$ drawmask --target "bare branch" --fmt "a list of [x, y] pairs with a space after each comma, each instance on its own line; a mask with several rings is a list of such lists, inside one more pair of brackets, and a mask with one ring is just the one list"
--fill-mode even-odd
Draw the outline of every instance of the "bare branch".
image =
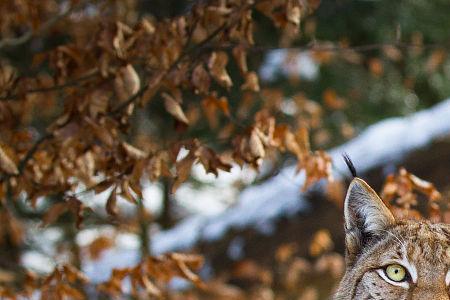
[[95, 77], [95, 76], [99, 74], [98, 70], [94, 69], [86, 74], [75, 79], [71, 80], [70, 80], [62, 84], [52, 86], [48, 87], [32, 89], [24, 91], [20, 93], [13, 94], [0, 97], [0, 101], [6, 101], [15, 100], [25, 95], [33, 94], [50, 92], [55, 91], [62, 90], [66, 88], [77, 86], [83, 82], [84, 82]]

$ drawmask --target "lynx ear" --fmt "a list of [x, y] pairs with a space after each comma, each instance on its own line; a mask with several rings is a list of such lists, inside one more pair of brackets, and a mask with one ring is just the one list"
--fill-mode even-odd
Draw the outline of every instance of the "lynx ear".
[[359, 178], [354, 178], [348, 189], [344, 204], [344, 210], [346, 237], [346, 241], [347, 259], [349, 263], [353, 262], [364, 246], [364, 243], [375, 237], [382, 235], [385, 228], [395, 224], [395, 220], [392, 214], [376, 193], [366, 182]]

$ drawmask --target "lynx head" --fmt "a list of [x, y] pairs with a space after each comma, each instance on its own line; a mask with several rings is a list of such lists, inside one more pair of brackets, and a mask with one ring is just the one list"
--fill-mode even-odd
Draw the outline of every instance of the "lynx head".
[[386, 300], [419, 299], [430, 299], [437, 300], [450, 299], [450, 226], [445, 224], [435, 224], [425, 221], [406, 221], [396, 220], [390, 211], [370, 186], [359, 178], [354, 178], [349, 187], [344, 206], [346, 257], [347, 270], [339, 286], [334, 299], [346, 300], [355, 299], [382, 299]]

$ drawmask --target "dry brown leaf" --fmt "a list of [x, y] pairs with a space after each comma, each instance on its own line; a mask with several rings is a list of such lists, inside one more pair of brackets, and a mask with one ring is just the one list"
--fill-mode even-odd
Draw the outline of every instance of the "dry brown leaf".
[[63, 266], [63, 271], [66, 278], [69, 283], [75, 283], [78, 281], [85, 283], [87, 283], [90, 281], [88, 277], [83, 273], [79, 270], [73, 266], [69, 264], [67, 264]]
[[403, 55], [402, 53], [397, 47], [388, 45], [383, 47], [383, 54], [387, 57], [393, 61], [399, 61], [402, 59]]
[[124, 199], [132, 204], [137, 204], [137, 200], [134, 194], [133, 196], [130, 191], [131, 191], [130, 185], [128, 180], [123, 180], [121, 183], [121, 192], [120, 194]]
[[325, 105], [331, 109], [337, 110], [342, 109], [346, 107], [346, 100], [338, 96], [335, 90], [331, 89], [326, 89], [323, 93], [323, 99], [325, 103]]
[[314, 235], [309, 248], [309, 252], [311, 256], [316, 257], [327, 251], [331, 250], [334, 246], [334, 244], [331, 238], [330, 233], [328, 230], [322, 229], [318, 231], [314, 234]]
[[141, 176], [140, 176], [136, 178], [136, 181], [130, 180], [129, 182], [129, 186], [133, 192], [137, 195], [138, 199], [143, 199], [143, 195], [142, 190], [140, 183]]
[[211, 81], [210, 77], [208, 73], [203, 66], [203, 64], [198, 64], [194, 69], [192, 73], [192, 78], [191, 80], [193, 85], [195, 89], [195, 92], [201, 94], [206, 94], [209, 92]]
[[266, 153], [265, 150], [264, 145], [261, 139], [260, 134], [258, 134], [258, 129], [254, 128], [251, 133], [249, 142], [251, 155], [252, 154], [255, 158], [264, 158]]
[[288, 21], [293, 23], [294, 25], [298, 26], [300, 23], [301, 14], [301, 10], [298, 4], [294, 5], [292, 5], [293, 1], [288, 1], [288, 6], [286, 10], [287, 17], [286, 15], [286, 17]]
[[83, 203], [78, 199], [74, 197], [69, 197], [66, 201], [68, 209], [73, 213], [76, 219], [76, 226], [79, 230], [81, 227], [81, 225], [84, 219], [83, 217], [83, 213], [85, 209], [85, 207]]
[[252, 71], [245, 74], [245, 81], [241, 87], [242, 90], [246, 90], [256, 92], [258, 92], [260, 89], [258, 77], [256, 73]]
[[317, 289], [313, 287], [306, 287], [302, 294], [301, 295], [298, 299], [299, 300], [318, 300], [319, 298], [319, 293]]
[[414, 209], [408, 209], [401, 207], [396, 206], [392, 206], [390, 209], [396, 219], [401, 220], [415, 220], [419, 221], [424, 219], [422, 215], [418, 210]]
[[205, 115], [208, 121], [210, 127], [214, 129], [218, 127], [218, 124], [219, 120], [217, 116], [217, 112], [218, 108], [216, 101], [217, 98], [213, 96], [208, 96], [202, 100], [202, 107]]
[[180, 105], [172, 96], [166, 93], [163, 93], [162, 96], [164, 100], [164, 105], [167, 112], [169, 113], [179, 121], [189, 126], [189, 122]]
[[198, 158], [200, 162], [204, 167], [207, 173], [212, 173], [216, 176], [218, 176], [218, 169], [228, 172], [231, 170], [231, 164], [227, 163], [211, 149], [207, 147], [203, 146], [201, 146], [196, 150], [195, 154]]
[[149, 81], [148, 86], [145, 90], [140, 100], [140, 105], [144, 106], [156, 95], [159, 90], [162, 81], [165, 77], [166, 76], [166, 72], [162, 71], [163, 72], [158, 72], [151, 77]]
[[224, 114], [225, 116], [230, 117], [230, 114], [229, 103], [227, 99], [227, 98], [222, 96], [222, 97], [218, 98], [216, 103], [217, 105]]
[[175, 260], [175, 261], [183, 276], [185, 278], [194, 283], [198, 287], [204, 287], [205, 285], [202, 281], [200, 277], [191, 270], [190, 268], [194, 268], [199, 266], [199, 265], [203, 264], [203, 259], [199, 256], [197, 261], [194, 261], [195, 266], [193, 266], [193, 262], [191, 257], [185, 257], [185, 255], [175, 253], [170, 256]]
[[[95, 136], [97, 138], [103, 143], [108, 146], [111, 147], [114, 145], [115, 141], [114, 131], [109, 128], [105, 128], [105, 126], [103, 126], [97, 123], [93, 120], [87, 117], [84, 120], [89, 126], [92, 130], [92, 132]], [[79, 127], [76, 128], [79, 129]], [[73, 133], [70, 134], [73, 135]]]
[[408, 176], [414, 186], [414, 188], [426, 195], [429, 199], [431, 202], [436, 201], [441, 199], [441, 193], [435, 188], [434, 184], [419, 178], [416, 176], [408, 172]]
[[425, 68], [428, 73], [430, 73], [434, 72], [437, 68], [443, 64], [447, 56], [447, 51], [444, 49], [435, 49], [431, 54], [428, 59], [426, 63]]
[[99, 115], [103, 114], [103, 115], [107, 112], [109, 104], [109, 96], [107, 92], [103, 90], [95, 90], [91, 95], [90, 93], [88, 97], [89, 105], [89, 113], [90, 117], [95, 119]]
[[190, 151], [190, 152], [187, 156], [180, 160], [176, 162], [176, 177], [171, 189], [172, 193], [174, 193], [182, 183], [186, 181], [189, 177], [193, 164], [197, 161], [197, 157], [194, 155], [193, 151]]
[[247, 54], [245, 50], [245, 47], [241, 46], [240, 46], [233, 48], [233, 55], [241, 73], [243, 74], [247, 74], [248, 73], [247, 58]]
[[68, 205], [64, 202], [60, 202], [55, 204], [49, 209], [48, 209], [42, 219], [42, 226], [46, 226], [53, 223], [63, 214], [68, 210]]
[[341, 254], [334, 253], [328, 253], [321, 256], [315, 263], [314, 267], [316, 271], [322, 274], [330, 274], [335, 280], [339, 280], [342, 276], [345, 270], [345, 262]]
[[335, 180], [327, 183], [326, 192], [327, 197], [340, 208], [343, 208], [343, 202], [345, 195], [345, 190], [343, 182], [339, 180]]
[[382, 76], [384, 72], [384, 69], [383, 64], [381, 60], [377, 58], [371, 58], [373, 59], [369, 60], [369, 69], [372, 74], [378, 77]]
[[93, 241], [87, 246], [89, 254], [90, 257], [94, 260], [95, 260], [101, 257], [102, 253], [104, 253], [105, 250], [109, 249], [115, 245], [115, 242], [113, 238], [108, 237], [104, 236], [100, 236]]
[[123, 149], [124, 149], [128, 156], [135, 160], [143, 159], [147, 157], [147, 153], [125, 142], [122, 142], [121, 145]]
[[252, 280], [263, 283], [268, 284], [272, 283], [272, 277], [270, 273], [263, 266], [259, 264], [255, 261], [250, 259], [246, 259], [238, 262], [234, 265], [232, 269], [231, 274], [234, 278], [237, 278], [247, 280]]
[[137, 73], [134, 68], [131, 64], [127, 64], [127, 65], [118, 70], [115, 80], [115, 90], [118, 96], [121, 101], [125, 101], [138, 92], [140, 88], [140, 79]]
[[298, 250], [298, 247], [296, 243], [285, 243], [287, 244], [283, 244], [277, 248], [275, 255], [276, 260], [280, 263], [284, 263], [291, 259]]
[[222, 97], [218, 98], [216, 94], [214, 93], [202, 99], [202, 107], [207, 118], [209, 124], [213, 129], [218, 127], [219, 121], [217, 114], [218, 110], [222, 111], [222, 113], [228, 117], [230, 116], [229, 106], [228, 105], [228, 101], [226, 97]]
[[[14, 272], [6, 270], [0, 270], [0, 284], [5, 286], [10, 284], [17, 280], [17, 276]], [[2, 296], [1, 294], [0, 292], [0, 296]]]
[[57, 294], [61, 295], [65, 298], [71, 299], [84, 300], [85, 298], [85, 296], [77, 289], [67, 284], [63, 283], [59, 283], [57, 286], [56, 291]]
[[228, 62], [228, 55], [224, 52], [213, 52], [211, 55], [208, 65], [208, 66], [213, 77], [218, 83], [226, 88], [230, 88], [232, 85], [232, 81], [226, 70], [226, 66]]
[[[441, 222], [445, 217], [445, 211], [442, 210], [440, 206], [444, 204], [445, 202], [440, 193], [432, 183], [425, 181], [410, 173], [405, 168], [400, 168], [398, 174], [390, 174], [386, 179], [382, 189], [381, 196], [387, 205], [391, 207], [399, 218], [421, 219], [421, 212], [428, 216], [430, 219]], [[426, 211], [418, 211], [418, 198], [419, 194], [426, 196]]]
[[2, 170], [8, 174], [16, 175], [20, 172], [19, 171], [16, 165], [13, 160], [9, 157], [5, 151], [4, 146], [0, 146], [0, 166]]
[[117, 187], [114, 187], [109, 196], [106, 203], [106, 212], [112, 216], [117, 216], [118, 212], [117, 205]]
[[142, 285], [148, 294], [160, 298], [162, 297], [162, 293], [158, 287], [149, 280], [150, 279], [146, 276], [142, 276], [141, 279]]

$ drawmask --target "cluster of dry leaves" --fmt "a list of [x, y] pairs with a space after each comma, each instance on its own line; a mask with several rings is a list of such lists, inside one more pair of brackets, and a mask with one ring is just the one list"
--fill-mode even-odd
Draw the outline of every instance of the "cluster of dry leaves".
[[[204, 288], [204, 284], [195, 272], [203, 265], [203, 260], [201, 256], [173, 253], [159, 257], [147, 257], [140, 263], [134, 267], [121, 269], [114, 269], [110, 279], [103, 283], [97, 285], [97, 289], [99, 293], [114, 298], [126, 295], [130, 295], [136, 299], [148, 299], [148, 297], [153, 297], [160, 298], [167, 297], [167, 291], [164, 289], [166, 284], [174, 277], [183, 278], [195, 284], [200, 288]], [[85, 288], [90, 284], [90, 280], [81, 272], [76, 268], [68, 263], [60, 267], [56, 267], [48, 276], [40, 277], [30, 272], [25, 274], [20, 291], [16, 291], [8, 288], [0, 288], [0, 296], [3, 299], [19, 299], [36, 297], [36, 292], [39, 291], [38, 295], [40, 299], [53, 299], [57, 300], [72, 299], [86, 299], [86, 293]], [[124, 291], [124, 280], [126, 277], [131, 283], [131, 292]]]
[[[166, 178], [172, 181], [172, 192], [188, 179], [192, 166], [201, 163], [207, 172], [217, 175], [219, 170], [229, 171], [232, 163], [245, 164], [258, 168], [263, 160], [278, 149], [291, 151], [299, 160], [299, 169], [306, 169], [310, 182], [330, 175], [330, 160], [324, 152], [311, 153], [305, 126], [295, 131], [283, 124], [277, 124], [272, 111], [266, 107], [255, 113], [250, 112], [251, 105], [260, 97], [271, 97], [270, 91], [260, 88], [258, 74], [249, 67], [247, 50], [254, 46], [255, 14], [261, 15], [279, 29], [282, 44], [288, 46], [299, 32], [300, 19], [318, 6], [317, 1], [295, 0], [221, 0], [197, 1], [185, 15], [159, 20], [139, 13], [139, 1], [100, 0], [96, 1], [73, 0], [64, 2], [53, 0], [41, 1], [7, 0], [0, 3], [1, 12], [8, 12], [0, 21], [0, 51], [5, 54], [0, 62], [0, 188], [1, 210], [5, 223], [3, 235], [20, 247], [25, 239], [21, 229], [28, 213], [18, 202], [25, 195], [27, 205], [34, 209], [42, 205], [48, 207], [40, 217], [44, 226], [53, 224], [70, 213], [79, 228], [91, 210], [73, 192], [81, 186], [96, 193], [111, 190], [104, 210], [113, 218], [120, 215], [117, 203], [123, 200], [138, 204], [142, 197], [141, 178], [157, 181]], [[153, 294], [159, 293], [148, 276], [167, 279], [178, 274], [196, 283], [188, 262], [174, 255], [168, 258], [168, 264], [143, 261], [137, 268], [114, 271], [110, 281], [101, 286], [102, 291], [111, 294], [121, 294], [120, 281], [129, 275], [135, 292], [141, 288]], [[67, 297], [80, 298], [83, 292], [74, 292], [85, 282], [71, 266], [56, 269], [49, 277], [40, 281], [42, 295], [52, 295], [55, 299]], [[191, 135], [204, 119], [212, 129], [223, 127], [219, 135], [227, 147], [219, 153], [200, 138]], [[161, 108], [158, 115], [163, 115], [166, 138], [161, 138], [158, 131], [144, 124], [157, 123], [147, 111], [154, 106]], [[238, 110], [230, 106], [227, 94], [236, 84], [242, 93], [244, 108]], [[15, 62], [9, 55], [15, 52], [28, 57], [28, 61]], [[231, 78], [228, 68], [237, 67], [241, 78]], [[251, 120], [255, 119], [244, 127], [239, 120]], [[181, 150], [187, 150], [187, 155], [180, 158]], [[156, 271], [156, 267], [172, 272]], [[29, 283], [26, 288], [39, 286]]]
[[449, 212], [448, 199], [442, 196], [432, 183], [421, 179], [401, 167], [397, 174], [392, 174], [387, 177], [381, 193], [381, 197], [397, 217], [402, 218], [422, 219], [424, 218], [429, 219], [435, 222], [449, 222], [450, 213]]
[[[2, 20], [3, 36], [13, 35], [17, 20], [34, 20], [30, 23], [21, 24], [21, 30], [29, 32], [31, 40], [64, 35], [67, 42], [50, 49], [37, 49], [25, 74], [6, 61], [2, 61], [0, 87], [2, 121], [0, 151], [0, 167], [3, 173], [0, 179], [0, 197], [5, 198], [7, 193], [14, 199], [24, 192], [34, 207], [39, 198], [51, 194], [68, 194], [81, 184], [98, 193], [110, 188], [114, 189], [106, 208], [110, 214], [117, 215], [116, 201], [118, 196], [132, 202], [141, 196], [140, 179], [146, 176], [155, 182], [162, 177], [173, 178], [173, 191], [188, 178], [191, 166], [199, 161], [209, 173], [217, 174], [218, 170], [229, 170], [232, 162], [251, 164], [256, 169], [269, 152], [281, 148], [293, 152], [299, 159], [299, 168], [305, 168], [311, 181], [329, 175], [329, 158], [322, 152], [312, 154], [307, 139], [307, 130], [302, 127], [295, 133], [285, 125], [276, 123], [270, 111], [266, 109], [256, 113], [253, 124], [245, 128], [237, 128], [224, 90], [230, 89], [235, 84], [228, 73], [227, 68], [233, 58], [242, 75], [241, 89], [245, 97], [254, 99], [260, 90], [257, 74], [248, 67], [246, 49], [254, 45], [252, 14], [256, 11], [272, 20], [285, 36], [293, 37], [299, 30], [300, 17], [312, 8], [308, 1], [274, 1], [232, 0], [199, 2], [193, 6], [187, 15], [159, 21], [146, 17], [137, 17], [130, 13], [136, 9], [135, 1], [100, 1], [87, 4], [82, 1], [71, 1], [68, 8], [61, 8], [57, 1], [47, 1], [32, 4], [24, 1], [5, 1], [1, 4], [13, 12], [10, 17]], [[211, 128], [216, 127], [219, 112], [232, 124], [222, 137], [230, 142], [228, 150], [218, 153], [198, 138], [184, 138], [182, 134], [196, 126], [201, 117], [191, 109], [199, 100]], [[151, 102], [158, 102], [173, 119], [173, 136], [160, 143], [150, 130], [141, 130], [137, 115]], [[62, 203], [76, 204], [75, 198], [65, 198], [63, 202], [56, 204], [47, 220], [54, 220], [63, 212]], [[81, 216], [83, 206], [78, 203], [72, 211]], [[181, 148], [190, 151], [186, 157], [178, 159]], [[138, 138], [130, 139], [131, 130], [139, 130]], [[51, 26], [45, 20], [55, 20], [57, 26]]]
[[[298, 123], [294, 127], [278, 122], [276, 117], [284, 98], [280, 91], [261, 87], [257, 73], [251, 68], [250, 51], [255, 45], [256, 14], [269, 20], [280, 33], [280, 45], [287, 48], [299, 34], [301, 18], [316, 9], [320, 0], [218, 0], [196, 1], [186, 14], [168, 19], [159, 19], [139, 13], [139, 0], [93, 0], [47, 1], [2, 0], [0, 9], [3, 13], [0, 22], [0, 204], [0, 245], [20, 249], [25, 242], [24, 228], [31, 217], [39, 219], [44, 226], [55, 224], [68, 232], [67, 226], [57, 223], [69, 213], [79, 229], [89, 217], [98, 218], [90, 223], [121, 223], [118, 200], [139, 204], [142, 199], [141, 179], [146, 177], [152, 181], [170, 180], [172, 192], [189, 179], [192, 166], [199, 163], [210, 173], [217, 175], [220, 170], [229, 171], [234, 163], [258, 169], [264, 159], [275, 157], [276, 153], [286, 151], [297, 157], [298, 169], [306, 173], [305, 189], [321, 178], [331, 179], [331, 158], [323, 151], [311, 151], [309, 129], [317, 130], [316, 145], [327, 139], [326, 133], [319, 131], [323, 108], [300, 94], [291, 97], [297, 108]], [[276, 254], [277, 271], [273, 272], [252, 263], [243, 264], [238, 274], [255, 280], [258, 284], [248, 291], [231, 287], [218, 278], [205, 286], [194, 272], [202, 266], [202, 259], [194, 255], [171, 254], [161, 257], [146, 257], [136, 267], [114, 270], [110, 279], [97, 287], [97, 291], [112, 297], [128, 294], [135, 298], [152, 296], [185, 299], [202, 297], [218, 299], [274, 299], [274, 292], [284, 300], [296, 295], [305, 300], [322, 298], [323, 277], [334, 283], [342, 273], [342, 257], [330, 252], [333, 248], [328, 232], [318, 231], [310, 247], [311, 261], [296, 256], [294, 246], [284, 244]], [[13, 299], [39, 292], [42, 299], [84, 299], [87, 293], [85, 286], [92, 286], [74, 264], [67, 263], [44, 277], [20, 270], [6, 281], [20, 286], [0, 289], [1, 298]], [[449, 214], [438, 215], [440, 196], [433, 186], [402, 170], [398, 176], [389, 177], [383, 191], [386, 202], [399, 206], [397, 214], [418, 215], [416, 190], [430, 199], [426, 216], [446, 221]], [[98, 216], [74, 193], [81, 186], [96, 193], [111, 191], [104, 210], [110, 217]], [[169, 296], [164, 287], [174, 277], [181, 277], [193, 283], [199, 289]], [[327, 109], [338, 110], [347, 104], [332, 88], [322, 94]], [[102, 238], [95, 241], [90, 247], [93, 258], [113, 244], [111, 240]], [[333, 55], [331, 51], [313, 51], [312, 56], [318, 63], [329, 61]], [[205, 129], [204, 125], [223, 147], [214, 147], [197, 132]], [[370, 71], [378, 77], [383, 73], [383, 66], [378, 60], [369, 62]], [[437, 51], [429, 63], [430, 71], [441, 63], [443, 58]], [[355, 61], [360, 58], [350, 49], [343, 58]], [[241, 96], [237, 102], [230, 99], [231, 90], [238, 90]], [[342, 130], [348, 137], [353, 134], [352, 126], [344, 124]], [[238, 69], [239, 77], [231, 78], [230, 68]], [[16, 53], [28, 59], [20, 62], [13, 61]], [[130, 291], [124, 291], [125, 279], [132, 285]], [[386, 54], [395, 57], [395, 49], [385, 49]], [[26, 198], [26, 210], [20, 202]], [[324, 49], [330, 45], [317, 44]], [[34, 208], [46, 207], [43, 212]]]

